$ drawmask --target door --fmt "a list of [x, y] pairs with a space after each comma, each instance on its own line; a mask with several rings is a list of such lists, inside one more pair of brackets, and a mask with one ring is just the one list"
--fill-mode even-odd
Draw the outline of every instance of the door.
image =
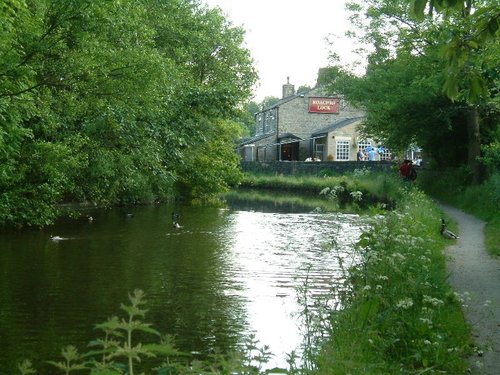
[[295, 142], [293, 143], [282, 144], [281, 147], [281, 160], [286, 161], [296, 161], [298, 160], [299, 152], [299, 142]]

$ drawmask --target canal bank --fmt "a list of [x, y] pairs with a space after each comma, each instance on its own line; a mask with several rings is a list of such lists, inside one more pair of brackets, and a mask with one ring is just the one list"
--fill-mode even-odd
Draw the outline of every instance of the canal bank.
[[[321, 340], [305, 342], [310, 345], [306, 364], [295, 362], [293, 368], [307, 365], [304, 371], [313, 370], [318, 373], [368, 373], [372, 374], [432, 372], [437, 369], [459, 374], [464, 368], [463, 358], [470, 350], [467, 330], [458, 301], [454, 299], [447, 282], [442, 250], [446, 244], [437, 231], [440, 213], [424, 195], [407, 185], [400, 185], [398, 180], [389, 181], [386, 175], [378, 181], [374, 175], [363, 173], [354, 177], [394, 198], [398, 203], [395, 211], [387, 211], [383, 206], [373, 208], [372, 229], [362, 236], [355, 253], [362, 261], [359, 268], [355, 263], [339, 263], [343, 282], [339, 284], [328, 282], [328, 293], [319, 299], [307, 298], [308, 304], [343, 308], [323, 311], [325, 315], [314, 315], [310, 309], [308, 332], [316, 332]], [[230, 288], [223, 278], [224, 274], [235, 276], [234, 272], [214, 272], [221, 267], [209, 265], [231, 262], [232, 257], [211, 255], [205, 251], [175, 251], [180, 243], [197, 239], [192, 233], [202, 233], [204, 240], [194, 241], [204, 245], [217, 244], [234, 245], [234, 241], [221, 237], [219, 232], [207, 228], [225, 217], [226, 210], [218, 210], [219, 214], [210, 219], [193, 206], [189, 215], [181, 211], [179, 216], [193, 220], [204, 229], [193, 232], [194, 223], [182, 222], [185, 235], [171, 228], [170, 212], [163, 213], [153, 220], [141, 220], [143, 215], [122, 213], [117, 236], [105, 240], [112, 250], [95, 252], [102, 256], [121, 253], [121, 246], [132, 256], [118, 256], [114, 262], [102, 262], [94, 259], [94, 252], [85, 250], [91, 243], [71, 252], [59, 247], [78, 243], [84, 228], [80, 228], [78, 233], [64, 232], [58, 234], [63, 239], [58, 242], [42, 241], [47, 247], [37, 253], [48, 257], [45, 267], [55, 263], [59, 272], [48, 272], [56, 276], [66, 268], [76, 284], [64, 283], [73, 298], [84, 295], [86, 283], [80, 283], [77, 275], [86, 276], [90, 270], [101, 269], [114, 278], [112, 282], [103, 284], [102, 290], [115, 296], [113, 301], [124, 301], [123, 294], [143, 285], [159, 286], [152, 299], [163, 301], [170, 294], [179, 296], [179, 287], [172, 288], [170, 281], [191, 279], [188, 272], [181, 271], [201, 262], [203, 272], [195, 272], [195, 293], [189, 292], [181, 303], [164, 306], [154, 301], [149, 321], [166, 318], [192, 305], [197, 313], [184, 315], [193, 318], [184, 328], [200, 326], [197, 317], [207, 317], [213, 326], [213, 308], [224, 306], [229, 315], [210, 330], [205, 341], [211, 344], [222, 342], [216, 338], [223, 322], [234, 321], [245, 326], [248, 321], [236, 303], [240, 292], [251, 288]], [[313, 223], [308, 215], [307, 220], [284, 225], [260, 219], [255, 221], [264, 229], [281, 228], [285, 232], [276, 238], [288, 246], [274, 254], [286, 261], [295, 258], [285, 253], [289, 246], [295, 253], [301, 253], [291, 245], [298, 241], [289, 236], [291, 228], [304, 232]], [[338, 242], [342, 227], [327, 225], [330, 246], [316, 246], [321, 265]], [[107, 238], [103, 225], [109, 222], [97, 216], [92, 224], [88, 223], [87, 230], [99, 229], [96, 241]], [[221, 287], [222, 293], [206, 292], [202, 287], [215, 275], [216, 284]], [[172, 249], [164, 243], [158, 247], [161, 261], [150, 248], [153, 241], [166, 239], [172, 240]], [[236, 247], [251, 246], [255, 239], [266, 239], [258, 230]], [[267, 246], [261, 253], [251, 255], [248, 259], [257, 265], [258, 255], [266, 255], [275, 246]], [[63, 260], [77, 257], [79, 269], [65, 266]], [[308, 248], [318, 236], [316, 228], [301, 248]], [[109, 298], [87, 295], [87, 301], [95, 300], [99, 307]], [[172, 277], [163, 277], [155, 267], [160, 266], [174, 272]], [[233, 227], [234, 234], [243, 232], [248, 219]], [[143, 228], [129, 239], [130, 226], [135, 223]], [[184, 269], [169, 264], [175, 257], [179, 257]], [[32, 283], [28, 280], [15, 285], [54, 285], [54, 283]], [[274, 295], [280, 300], [292, 289], [286, 289]], [[130, 282], [117, 282], [122, 274], [132, 277]], [[124, 271], [110, 273], [111, 264]], [[251, 272], [240, 278], [241, 283], [250, 278]], [[266, 273], [256, 279], [260, 282], [270, 275]], [[41, 360], [54, 358], [36, 353]], [[328, 180], [326, 186], [335, 187], [334, 181]], [[107, 315], [93, 319], [94, 323], [104, 319]], [[199, 304], [208, 297], [208, 306]], [[278, 287], [283, 283], [271, 277]], [[303, 262], [307, 257], [302, 255], [297, 258]], [[314, 288], [309, 288], [313, 296], [317, 295]], [[93, 277], [87, 277], [87, 282], [92, 283]], [[253, 373], [265, 373], [257, 368]], [[174, 318], [173, 324], [183, 320]], [[16, 337], [11, 331], [7, 337]], [[272, 309], [282, 311], [283, 306]], [[116, 302], [111, 308], [116, 312]]]

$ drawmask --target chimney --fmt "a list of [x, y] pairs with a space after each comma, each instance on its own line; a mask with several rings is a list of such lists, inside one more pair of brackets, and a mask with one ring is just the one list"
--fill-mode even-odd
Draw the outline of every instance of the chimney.
[[295, 94], [295, 89], [293, 84], [290, 84], [289, 79], [289, 77], [287, 77], [287, 83], [282, 86], [282, 99], [292, 96]]

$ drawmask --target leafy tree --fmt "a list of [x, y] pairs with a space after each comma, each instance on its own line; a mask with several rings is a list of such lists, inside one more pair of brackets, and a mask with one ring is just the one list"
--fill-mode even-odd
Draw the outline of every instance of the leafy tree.
[[237, 117], [236, 120], [242, 127], [242, 134], [244, 137], [253, 136], [255, 133], [256, 127], [255, 114], [261, 110], [259, 104], [253, 101], [251, 101], [244, 104]]
[[268, 96], [264, 98], [261, 103], [261, 109], [263, 109], [268, 108], [273, 106], [278, 102], [281, 100], [277, 97], [272, 96]]
[[[447, 79], [447, 66], [442, 51], [450, 32], [454, 32], [464, 26], [441, 18], [420, 20], [413, 17], [408, 1], [392, 0], [372, 0], [364, 2], [354, 1], [348, 5], [353, 14], [351, 19], [356, 28], [352, 34], [371, 47], [366, 75], [360, 78], [337, 66], [322, 75], [321, 79], [330, 85], [330, 90], [342, 90], [349, 100], [366, 107], [369, 116], [362, 130], [367, 134], [385, 141], [389, 147], [402, 150], [415, 141], [441, 163], [449, 164], [451, 158], [456, 162], [467, 162], [473, 171], [479, 152], [480, 130], [485, 136], [495, 121], [495, 105], [494, 101], [496, 82], [491, 72], [494, 68], [492, 50], [487, 50], [477, 54], [475, 69], [482, 72], [482, 77], [490, 90], [473, 104], [466, 100], [466, 94], [471, 92], [464, 89], [461, 100], [451, 101], [442, 89]], [[486, 127], [482, 130], [478, 128], [479, 116]], [[490, 42], [487, 48], [494, 49]], [[492, 141], [485, 137], [484, 142]]]
[[[250, 95], [256, 76], [248, 50], [242, 48], [243, 30], [228, 23], [219, 11], [206, 8], [197, 1], [175, 0], [167, 2], [152, 0], [94, 2], [87, 0], [42, 0], [35, 2], [9, 0], [0, 7], [2, 30], [0, 37], [0, 167], [0, 223], [46, 225], [59, 214], [56, 203], [69, 200], [88, 201], [105, 205], [171, 198], [176, 182], [194, 181], [188, 175], [200, 168], [215, 168], [215, 164], [201, 166], [193, 163], [188, 170], [182, 162], [208, 142], [216, 143], [229, 137], [224, 132], [233, 129], [219, 126], [220, 122], [235, 117], [240, 106]], [[238, 162], [228, 161], [222, 174], [230, 180], [238, 168]], [[225, 184], [217, 184], [211, 189], [214, 196]]]
[[296, 92], [297, 95], [304, 94], [311, 90], [311, 87], [307, 85], [302, 85], [301, 87], [300, 85]]

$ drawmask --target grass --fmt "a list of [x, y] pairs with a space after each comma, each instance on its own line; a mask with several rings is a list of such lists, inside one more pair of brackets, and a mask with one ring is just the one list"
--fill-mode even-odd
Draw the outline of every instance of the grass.
[[306, 198], [302, 195], [288, 194], [287, 195], [277, 194], [275, 190], [268, 191], [258, 190], [241, 190], [239, 191], [234, 191], [224, 194], [223, 198], [227, 201], [238, 202], [241, 204], [249, 203], [253, 207], [259, 204], [261, 204], [266, 207], [271, 207], [274, 211], [279, 210], [282, 208], [288, 211], [305, 211], [332, 212], [338, 210], [338, 206], [334, 203], [319, 196]]
[[336, 206], [337, 210], [359, 211], [381, 206], [392, 208], [399, 193], [396, 187], [399, 181], [395, 175], [383, 173], [373, 173], [365, 169], [361, 169], [345, 175], [319, 177], [310, 175], [296, 176], [271, 175], [245, 174], [238, 193], [247, 189], [276, 192], [291, 194], [297, 194], [317, 198], [321, 195], [328, 197]]
[[399, 200], [396, 209], [383, 217], [376, 217], [370, 230], [363, 235], [358, 245], [358, 250], [363, 260], [359, 265], [351, 268], [348, 273], [348, 283], [349, 293], [341, 292], [338, 297], [342, 300], [343, 309], [332, 312], [330, 337], [316, 358], [318, 374], [402, 374], [465, 373], [468, 364], [463, 360], [471, 350], [470, 332], [462, 314], [460, 298], [448, 286], [443, 249], [446, 243], [437, 230], [440, 214], [439, 209], [422, 193], [416, 189], [404, 189], [404, 200]]
[[303, 182], [306, 191], [322, 191], [327, 198], [338, 201], [342, 194], [352, 197], [353, 192], [363, 192], [362, 198], [372, 202], [377, 201], [392, 202], [392, 210], [374, 210], [378, 215], [372, 215], [371, 229], [364, 234], [357, 247], [357, 251], [362, 260], [358, 265], [346, 270], [346, 284], [332, 291], [331, 300], [340, 303], [341, 308], [329, 311], [320, 318], [309, 320], [318, 322], [318, 327], [310, 329], [329, 339], [322, 341], [317, 348], [310, 351], [308, 372], [316, 374], [414, 374], [465, 373], [468, 365], [465, 359], [473, 350], [469, 327], [464, 319], [461, 306], [461, 297], [455, 294], [448, 284], [445, 258], [443, 250], [449, 243], [440, 236], [438, 229], [442, 212], [438, 206], [414, 185], [404, 184], [394, 175], [368, 173], [364, 171], [357, 171], [350, 175], [319, 178], [307, 176], [292, 177], [276, 176], [246, 176], [246, 186], [284, 190], [288, 180], [292, 190], [298, 191]]

